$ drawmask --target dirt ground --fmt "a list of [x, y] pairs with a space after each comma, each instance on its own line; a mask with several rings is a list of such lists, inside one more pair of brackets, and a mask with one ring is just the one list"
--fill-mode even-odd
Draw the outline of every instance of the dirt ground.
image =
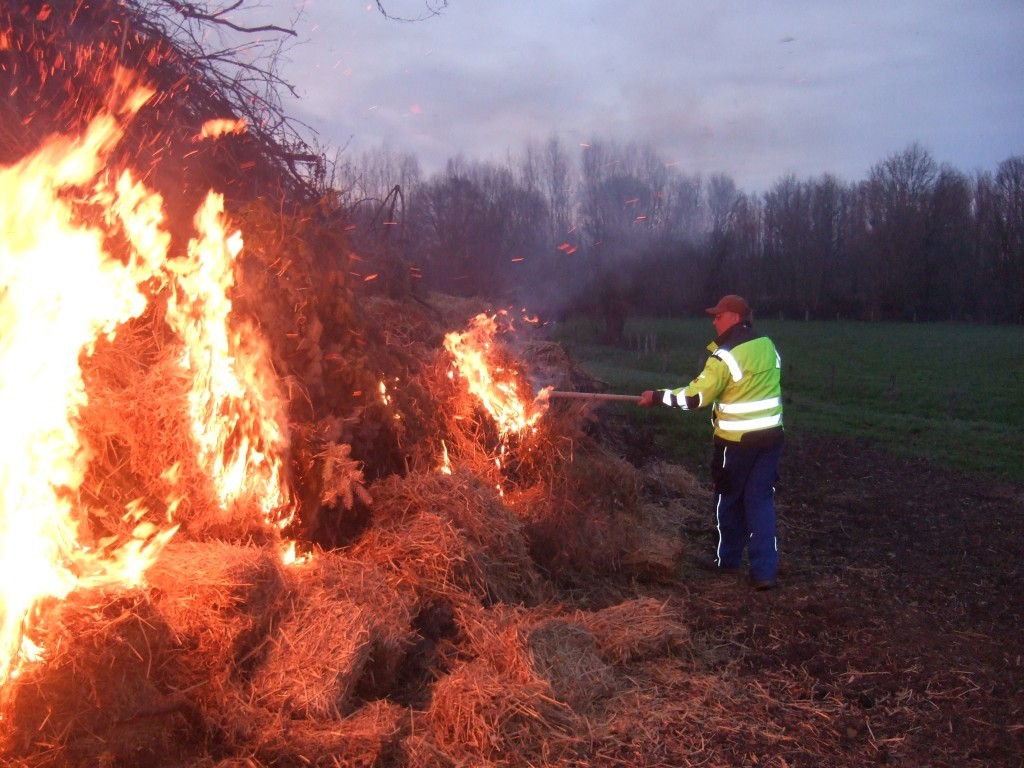
[[[682, 766], [1023, 766], [1024, 754], [1024, 488], [990, 482], [892, 456], [858, 441], [789, 435], [777, 494], [782, 568], [779, 589], [754, 593], [743, 579], [702, 572], [688, 557], [714, 548], [711, 512], [682, 516], [679, 530], [687, 550], [673, 580], [632, 586], [644, 594], [663, 596], [692, 631], [691, 652], [637, 663], [628, 673], [636, 686], [622, 700], [608, 703], [616, 742], [596, 745], [588, 765]], [[588, 600], [615, 600], [618, 596], [591, 594]]]

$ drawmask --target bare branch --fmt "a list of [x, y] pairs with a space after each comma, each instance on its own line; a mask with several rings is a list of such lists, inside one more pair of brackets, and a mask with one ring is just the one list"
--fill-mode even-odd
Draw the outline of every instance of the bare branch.
[[299, 126], [309, 135], [309, 127], [286, 116], [281, 98], [283, 93], [296, 97], [295, 87], [280, 76], [279, 62], [288, 41], [298, 36], [294, 30], [274, 25], [248, 26], [229, 21], [226, 14], [244, 12], [248, 0], [226, 0], [222, 2], [187, 2], [183, 0], [121, 0], [126, 7], [134, 10], [135, 23], [140, 30], [173, 46], [182, 61], [173, 67], [182, 69], [190, 80], [202, 86], [206, 95], [199, 103], [203, 113], [232, 114], [246, 118], [249, 136], [262, 148], [268, 158], [276, 159], [294, 183], [296, 192], [310, 187], [310, 175], [317, 176], [322, 161], [298, 131]]
[[298, 34], [292, 29], [271, 25], [265, 25], [252, 27], [239, 25], [227, 19], [225, 15], [240, 8], [244, 5], [245, 0], [238, 0], [226, 7], [211, 11], [205, 7], [201, 8], [195, 3], [188, 3], [177, 0], [164, 0], [183, 17], [220, 25], [236, 31], [245, 33], [272, 32], [294, 36]]
[[435, 16], [441, 15], [441, 13], [448, 5], [448, 0], [424, 0], [425, 10], [421, 15], [413, 18], [409, 18], [393, 15], [386, 10], [383, 0], [376, 0], [376, 4], [379, 11], [385, 18], [395, 21], [408, 22], [413, 22], [420, 21]]

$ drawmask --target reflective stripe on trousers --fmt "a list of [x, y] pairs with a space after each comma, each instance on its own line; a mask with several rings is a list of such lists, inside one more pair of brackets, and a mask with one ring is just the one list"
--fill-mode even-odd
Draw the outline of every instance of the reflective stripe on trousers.
[[774, 493], [782, 447], [780, 443], [772, 447], [760, 448], [738, 445], [725, 447], [716, 445], [714, 462], [712, 470], [715, 487], [714, 499], [719, 540], [716, 554], [721, 567], [740, 568], [744, 548], [748, 549], [751, 577], [756, 580], [774, 580], [777, 574], [778, 562]]

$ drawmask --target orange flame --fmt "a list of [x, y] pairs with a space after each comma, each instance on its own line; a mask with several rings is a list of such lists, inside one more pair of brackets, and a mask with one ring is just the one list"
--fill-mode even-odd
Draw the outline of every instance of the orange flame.
[[[111, 115], [95, 118], [78, 141], [61, 136], [13, 166], [0, 169], [0, 216], [4, 235], [0, 242], [0, 419], [5, 428], [0, 447], [0, 685], [16, 672], [20, 663], [39, 653], [29, 637], [35, 612], [46, 597], [61, 598], [80, 585], [134, 584], [173, 530], [158, 531], [150, 524], [140, 524], [129, 541], [94, 552], [80, 543], [81, 514], [72, 501], [83, 480], [91, 456], [79, 441], [74, 424], [87, 399], [78, 357], [91, 354], [99, 336], [113, 337], [120, 324], [143, 313], [148, 303], [136, 286], [151, 277], [167, 241], [147, 230], [153, 211], [126, 174], [112, 190], [100, 179], [101, 160], [121, 135]], [[103, 251], [104, 232], [78, 222], [62, 191], [91, 183], [90, 199], [108, 204], [108, 226], [119, 221], [133, 249], [127, 265]], [[149, 96], [137, 90], [130, 98], [136, 110]], [[127, 520], [138, 520], [144, 511], [138, 508], [125, 510]]]
[[448, 452], [447, 446], [443, 440], [441, 442], [443, 454], [442, 458], [442, 462], [438, 470], [443, 474], [448, 475], [452, 475], [453, 471]]
[[247, 122], [244, 118], [234, 119], [219, 118], [208, 120], [203, 124], [199, 133], [195, 139], [216, 138], [226, 134], [240, 134], [247, 131]]
[[176, 273], [175, 291], [168, 303], [167, 320], [186, 343], [181, 365], [194, 376], [189, 401], [193, 432], [199, 445], [199, 465], [212, 477], [221, 507], [226, 510], [234, 501], [250, 496], [258, 499], [266, 521], [284, 528], [290, 521], [289, 496], [283, 477], [283, 466], [280, 456], [287, 447], [287, 436], [279, 425], [285, 423], [275, 382], [271, 379], [263, 348], [252, 341], [253, 336], [232, 330], [230, 321], [232, 305], [228, 293], [233, 284], [233, 262], [243, 246], [240, 231], [228, 233], [221, 194], [210, 193], [194, 220], [201, 237], [190, 241], [188, 259], [169, 263]]
[[501, 366], [495, 339], [499, 329], [496, 319], [498, 315], [488, 315], [482, 313], [473, 318], [467, 330], [461, 333], [452, 331], [445, 336], [444, 345], [453, 358], [457, 371], [466, 382], [470, 393], [476, 396], [497, 424], [500, 436], [504, 438], [531, 428], [543, 412], [532, 407], [533, 398], [524, 399], [520, 393], [514, 372]]
[[[0, 686], [17, 674], [23, 663], [41, 654], [32, 639], [43, 605], [50, 598], [61, 599], [80, 586], [135, 586], [177, 527], [142, 522], [147, 510], [130, 503], [122, 516], [135, 527], [130, 535], [89, 548], [83, 510], [75, 502], [92, 458], [76, 432], [77, 416], [89, 405], [79, 360], [93, 353], [97, 339], [114, 336], [120, 325], [146, 311], [147, 301], [138, 286], [175, 288], [168, 321], [184, 338], [187, 363], [196, 380], [190, 405], [199, 451], [225, 503], [244, 490], [259, 493], [268, 514], [288, 501], [278, 454], [286, 443], [272, 379], [255, 346], [228, 332], [230, 268], [242, 240], [236, 234], [226, 238], [220, 197], [212, 194], [196, 219], [201, 233], [185, 259], [168, 260], [169, 235], [162, 229], [163, 201], [124, 171], [115, 182], [104, 166], [124, 132], [119, 120], [107, 113], [94, 118], [80, 137], [57, 136], [15, 165], [0, 168], [0, 417], [5, 437], [0, 443]], [[123, 96], [117, 112], [134, 114], [153, 94], [136, 87]], [[106, 211], [98, 222], [85, 223], [70, 199]], [[127, 258], [115, 258], [104, 249], [114, 233], [129, 244]], [[164, 475], [173, 479], [177, 469], [169, 466]], [[128, 79], [119, 75], [118, 85], [125, 88]]]

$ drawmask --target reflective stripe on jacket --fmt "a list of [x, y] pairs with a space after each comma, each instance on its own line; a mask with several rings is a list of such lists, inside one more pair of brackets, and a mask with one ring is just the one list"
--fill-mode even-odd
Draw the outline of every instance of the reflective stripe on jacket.
[[731, 328], [708, 346], [710, 356], [701, 373], [685, 387], [673, 390], [662, 390], [662, 401], [665, 405], [687, 409], [712, 407], [715, 438], [739, 443], [745, 435], [766, 430], [781, 431], [783, 411], [781, 388], [781, 359], [771, 339], [755, 332], [749, 322], [743, 322]]

